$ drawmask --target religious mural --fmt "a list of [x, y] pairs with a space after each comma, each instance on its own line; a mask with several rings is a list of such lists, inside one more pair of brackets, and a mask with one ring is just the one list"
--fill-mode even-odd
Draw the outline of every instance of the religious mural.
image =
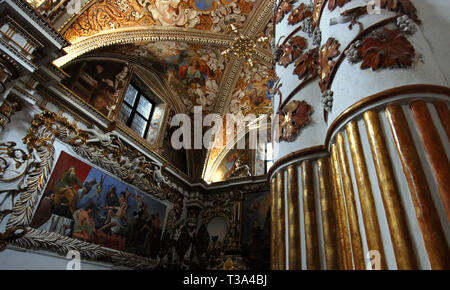
[[159, 42], [157, 43], [144, 43], [129, 45], [116, 46], [100, 49], [99, 52], [118, 53], [145, 63], [163, 74], [163, 76], [173, 90], [174, 94], [180, 96], [182, 101], [186, 107], [187, 112], [193, 113], [194, 106], [202, 106], [205, 113], [212, 111], [216, 101], [220, 82], [225, 65], [225, 60], [220, 54], [220, 49], [207, 46], [173, 42]]
[[270, 115], [272, 111], [272, 95], [275, 81], [273, 71], [269, 70], [266, 66], [259, 64], [252, 68], [245, 67], [240, 76], [231, 98], [229, 109], [229, 113], [236, 114], [242, 113], [244, 116], [251, 113], [257, 116], [264, 114]]
[[270, 215], [271, 197], [270, 192], [263, 192], [261, 193], [248, 193], [244, 195], [242, 222], [242, 253], [247, 265], [250, 269], [270, 269]]
[[52, 232], [90, 242], [110, 248], [153, 258], [157, 257], [160, 251], [162, 233], [164, 226], [168, 206], [157, 200], [103, 172], [62, 151], [30, 225], [35, 228]]
[[119, 99], [122, 91], [126, 88], [128, 77], [130, 72], [128, 66], [122, 63], [116, 62], [94, 61], [85, 61], [67, 65], [63, 70], [71, 76], [64, 80], [63, 84], [73, 91], [87, 103], [95, 108], [99, 112], [108, 117], [115, 108], [117, 100]]

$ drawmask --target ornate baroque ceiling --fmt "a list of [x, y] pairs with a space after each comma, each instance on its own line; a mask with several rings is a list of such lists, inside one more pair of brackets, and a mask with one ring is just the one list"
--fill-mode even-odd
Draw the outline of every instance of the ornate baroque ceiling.
[[[206, 113], [217, 113], [223, 116], [228, 113], [238, 113], [258, 115], [271, 112], [272, 108], [270, 93], [273, 85], [272, 62], [272, 52], [269, 44], [258, 44], [255, 57], [257, 61], [253, 68], [246, 67], [243, 60], [232, 57], [225, 59], [220, 53], [232, 44], [234, 36], [231, 31], [230, 24], [234, 24], [242, 34], [252, 39], [265, 35], [271, 41], [273, 37], [272, 17], [274, 0], [95, 0], [83, 2], [81, 13], [63, 16], [64, 22], [59, 31], [72, 44], [65, 49], [67, 55], [55, 61], [56, 66], [62, 66], [83, 55], [115, 55], [125, 57], [145, 65], [154, 67], [171, 87], [173, 95], [178, 96], [186, 113], [192, 113], [193, 106], [201, 105]], [[204, 174], [215, 163], [223, 148], [219, 147], [204, 153]], [[192, 65], [197, 65], [205, 81], [193, 82], [186, 74], [186, 68]]]

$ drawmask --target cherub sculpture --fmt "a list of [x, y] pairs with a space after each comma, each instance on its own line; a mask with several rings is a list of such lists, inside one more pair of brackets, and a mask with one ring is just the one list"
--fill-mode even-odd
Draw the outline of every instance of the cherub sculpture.
[[91, 134], [91, 139], [86, 140], [86, 143], [100, 143], [101, 146], [108, 147], [119, 148], [119, 146], [114, 144], [113, 145], [114, 137], [118, 139], [119, 139], [119, 135], [115, 132], [113, 131], [104, 133], [96, 126], [95, 125], [93, 129], [84, 129], [83, 131], [87, 132]]

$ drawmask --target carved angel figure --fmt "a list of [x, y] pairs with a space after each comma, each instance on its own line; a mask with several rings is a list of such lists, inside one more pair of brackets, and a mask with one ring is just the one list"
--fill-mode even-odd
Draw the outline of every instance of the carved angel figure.
[[119, 135], [115, 132], [110, 132], [104, 133], [96, 126], [95, 125], [93, 129], [86, 129], [82, 130], [85, 131], [91, 134], [93, 138], [86, 140], [86, 143], [100, 143], [102, 146], [107, 147], [119, 148], [120, 147], [114, 144], [113, 143], [113, 137], [119, 139]]
[[153, 178], [154, 180], [157, 184], [160, 189], [161, 189], [161, 182], [162, 182], [167, 185], [169, 185], [169, 181], [168, 177], [164, 176], [162, 173], [162, 166], [160, 165], [155, 164], [155, 168], [153, 171]]

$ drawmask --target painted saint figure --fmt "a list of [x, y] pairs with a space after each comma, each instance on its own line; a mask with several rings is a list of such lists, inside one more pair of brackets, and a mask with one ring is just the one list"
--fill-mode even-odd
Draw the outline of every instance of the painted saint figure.
[[60, 205], [62, 196], [66, 198], [72, 214], [76, 209], [78, 198], [78, 192], [75, 187], [81, 188], [83, 187], [82, 183], [77, 176], [75, 167], [71, 166], [68, 171], [66, 171], [56, 183], [55, 188], [56, 186], [55, 197], [55, 207]]

